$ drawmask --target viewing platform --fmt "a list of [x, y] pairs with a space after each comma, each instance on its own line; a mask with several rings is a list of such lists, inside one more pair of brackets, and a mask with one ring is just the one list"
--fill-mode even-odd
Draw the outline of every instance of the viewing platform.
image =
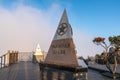
[[[12, 52], [10, 53], [9, 53], [6, 54], [2, 56], [0, 56], [0, 62], [2, 65], [2, 67], [0, 69], [0, 80], [41, 80], [41, 76], [42, 78], [41, 74], [40, 67], [38, 63], [33, 63], [32, 61], [33, 55], [34, 54], [30, 52], [26, 53], [20, 53]], [[88, 80], [112, 80], [112, 78], [107, 77], [102, 75], [102, 74], [97, 71], [89, 69], [88, 70], [88, 75], [87, 73]], [[10, 57], [11, 63], [7, 64], [3, 62], [6, 62], [7, 58], [8, 58], [8, 54], [10, 55], [11, 53], [11, 56], [15, 56], [14, 57]], [[103, 66], [103, 65], [90, 65], [94, 68], [96, 67], [98, 69], [104, 69]], [[102, 66], [101, 68], [98, 67]], [[14, 55], [16, 54], [17, 56]], [[19, 58], [14, 58], [17, 57]], [[118, 80], [120, 79], [115, 79]], [[54, 74], [53, 72], [52, 74]], [[65, 80], [64, 78], [63, 80]], [[15, 60], [17, 61], [14, 61]]]
[[0, 80], [40, 80], [40, 73], [38, 64], [35, 64], [31, 62], [21, 61], [21, 62], [14, 64], [11, 65], [11, 66], [0, 69]]
[[[41, 80], [39, 65], [37, 63], [33, 63], [30, 61], [21, 61], [17, 63], [16, 63], [4, 68], [0, 69], [0, 80]], [[103, 76], [98, 72], [90, 69], [88, 69], [88, 80], [112, 80], [112, 78], [110, 78]], [[117, 80], [119, 80], [118, 78]]]
[[[89, 64], [88, 68], [89, 67], [91, 69], [93, 69], [99, 71], [109, 71], [104, 63], [104, 65], [103, 65], [95, 63], [96, 64]], [[118, 64], [117, 68], [116, 73], [119, 73], [120, 75], [120, 64]], [[114, 66], [114, 64], [111, 64], [112, 69]]]

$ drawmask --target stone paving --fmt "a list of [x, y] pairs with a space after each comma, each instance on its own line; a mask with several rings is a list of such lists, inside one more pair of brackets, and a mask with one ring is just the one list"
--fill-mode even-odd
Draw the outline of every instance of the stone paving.
[[[88, 72], [88, 80], [114, 80], [111, 78], [109, 78], [100, 74], [99, 72], [89, 69]], [[120, 79], [115, 79], [118, 80]]]
[[[37, 64], [35, 64], [31, 62], [20, 62], [16, 64], [14, 64], [6, 68], [0, 69], [0, 80], [40, 80], [40, 76], [39, 65]], [[106, 77], [102, 75], [100, 75], [102, 74], [98, 72], [90, 69], [88, 69], [88, 80], [113, 80], [113, 79]], [[119, 80], [120, 80], [120, 79], [116, 79]]]
[[[98, 69], [106, 71], [110, 71], [106, 68], [106, 65], [103, 65], [95, 63], [96, 64], [89, 64], [88, 67]], [[120, 64], [118, 64], [117, 68], [116, 72], [117, 70], [117, 73], [120, 73]], [[114, 65], [112, 63], [111, 65], [112, 69]]]
[[18, 64], [14, 64], [8, 67], [4, 68], [0, 70], [0, 80], [40, 80], [40, 73], [38, 64], [34, 64], [30, 62], [19, 62]]

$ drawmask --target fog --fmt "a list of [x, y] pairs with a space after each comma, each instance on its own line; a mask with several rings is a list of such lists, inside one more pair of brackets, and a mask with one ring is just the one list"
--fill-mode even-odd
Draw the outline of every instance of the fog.
[[[59, 21], [61, 17], [63, 11], [62, 7], [61, 7], [57, 4], [53, 4], [50, 8], [46, 10], [42, 9], [38, 9], [30, 6], [26, 6], [22, 4], [18, 4], [20, 5], [14, 5], [11, 9], [7, 9], [3, 7], [0, 7], [0, 55], [4, 54], [8, 51], [6, 50], [14, 50], [30, 52], [30, 51], [34, 51], [38, 43], [40, 44], [42, 50], [46, 51], [47, 52], [53, 37], [59, 23]], [[75, 31], [78, 29], [74, 29], [74, 39], [77, 51], [79, 56], [83, 56], [86, 57], [89, 55], [93, 55], [97, 52], [99, 53], [101, 49], [100, 50], [93, 44], [91, 39], [92, 39], [89, 34], [78, 31]], [[73, 24], [72, 26], [74, 26]]]

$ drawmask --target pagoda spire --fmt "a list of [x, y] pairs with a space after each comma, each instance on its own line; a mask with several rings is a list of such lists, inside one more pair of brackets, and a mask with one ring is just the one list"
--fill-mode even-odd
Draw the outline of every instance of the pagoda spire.
[[38, 44], [36, 48], [35, 54], [33, 55], [43, 55], [42, 51], [39, 44]]
[[36, 49], [37, 50], [41, 51], [40, 45], [38, 43]]

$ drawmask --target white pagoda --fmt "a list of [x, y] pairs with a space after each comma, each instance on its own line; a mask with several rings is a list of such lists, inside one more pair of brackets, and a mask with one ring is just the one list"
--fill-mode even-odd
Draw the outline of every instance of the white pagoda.
[[44, 55], [42, 50], [41, 49], [39, 43], [36, 48], [36, 51], [35, 51], [33, 56], [34, 62], [39, 62], [44, 61]]

